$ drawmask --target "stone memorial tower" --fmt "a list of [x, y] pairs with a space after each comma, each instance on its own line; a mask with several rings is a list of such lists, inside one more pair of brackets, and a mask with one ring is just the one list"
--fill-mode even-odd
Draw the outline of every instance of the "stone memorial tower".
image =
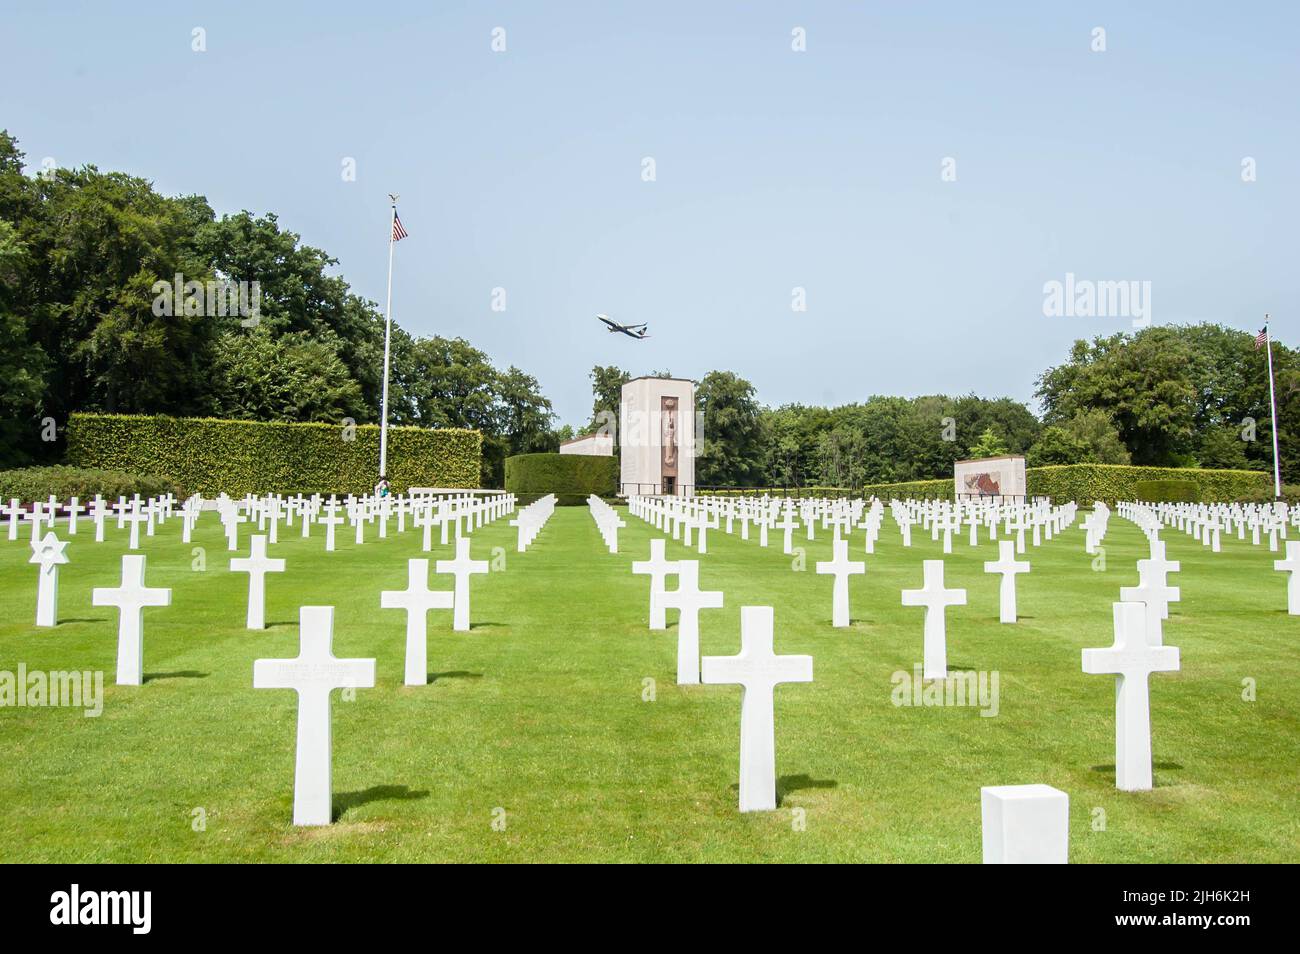
[[620, 494], [693, 495], [695, 488], [694, 465], [696, 450], [694, 382], [684, 379], [652, 377], [638, 377], [622, 387], [619, 426], [620, 470]]

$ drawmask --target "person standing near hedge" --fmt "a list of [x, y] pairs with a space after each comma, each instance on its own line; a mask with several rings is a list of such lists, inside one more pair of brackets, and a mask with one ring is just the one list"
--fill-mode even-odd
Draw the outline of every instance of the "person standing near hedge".
[[391, 487], [389, 482], [386, 477], [381, 477], [374, 490], [376, 496], [383, 497], [389, 496], [391, 492]]

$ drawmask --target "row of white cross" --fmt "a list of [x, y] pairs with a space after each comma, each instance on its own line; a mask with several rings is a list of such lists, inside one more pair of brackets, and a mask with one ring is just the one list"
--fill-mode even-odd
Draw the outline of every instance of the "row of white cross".
[[549, 494], [520, 509], [515, 518], [510, 521], [510, 525], [517, 528], [517, 552], [525, 552], [553, 514], [556, 503], [555, 494]]
[[[723, 592], [699, 590], [699, 561], [666, 559], [664, 538], [653, 538], [648, 560], [632, 562], [632, 572], [650, 576], [650, 629], [666, 629], [666, 608], [679, 610], [677, 674], [679, 683], [739, 682], [746, 687], [745, 705], [758, 713], [747, 730], [742, 714], [742, 812], [773, 807], [775, 770], [771, 724], [772, 686], [782, 681], [801, 681], [802, 664], [785, 666], [771, 651], [769, 631], [745, 619], [750, 607], [742, 608], [742, 653], [721, 670], [709, 658], [699, 661], [698, 611], [724, 606]], [[1151, 756], [1148, 675], [1179, 668], [1177, 649], [1162, 646], [1161, 622], [1168, 614], [1168, 602], [1179, 599], [1179, 589], [1167, 586], [1167, 573], [1178, 571], [1178, 564], [1164, 559], [1163, 543], [1154, 540], [1151, 559], [1138, 561], [1139, 584], [1123, 588], [1111, 615], [1116, 640], [1110, 648], [1083, 650], [1083, 672], [1113, 674], [1116, 678], [1116, 786], [1126, 791], [1151, 788]], [[946, 679], [945, 607], [966, 604], [966, 590], [945, 587], [943, 560], [925, 560], [922, 589], [902, 591], [903, 604], [925, 607], [924, 679]], [[1073, 503], [1058, 508], [1046, 505], [1012, 508], [1018, 540], [999, 540], [999, 560], [985, 562], [985, 571], [1001, 574], [1000, 621], [1016, 621], [1015, 576], [1030, 569], [1029, 563], [1015, 558], [1025, 530], [1037, 525], [1056, 534], [1073, 523], [1077, 508]], [[849, 625], [847, 578], [865, 572], [865, 562], [848, 559], [848, 541], [839, 536], [839, 523], [834, 523], [833, 559], [817, 564], [817, 572], [834, 575], [832, 626]], [[708, 524], [707, 506], [689, 507], [672, 500], [644, 498], [633, 501], [630, 510], [662, 530]], [[965, 507], [944, 508], [927, 501], [894, 501], [891, 506], [903, 532], [915, 522], [937, 524], [950, 532], [954, 515], [968, 515]], [[1090, 550], [1104, 534], [1110, 511], [1099, 503], [1083, 524]], [[835, 501], [830, 506], [861, 517], [880, 512], [877, 503]], [[790, 503], [773, 507], [763, 502], [760, 528], [782, 510], [787, 534], [793, 529]], [[1004, 516], [1001, 504], [968, 509], [982, 522], [984, 511], [994, 511], [998, 520]], [[679, 587], [669, 592], [664, 582], [669, 575], [678, 575]], [[755, 626], [751, 651], [746, 626]], [[769, 622], [773, 609], [762, 607]], [[1050, 799], [1064, 794], [1048, 789]]]
[[[404, 591], [381, 592], [381, 608], [398, 608], [407, 610], [406, 685], [426, 685], [426, 622], [429, 609], [453, 609], [453, 631], [470, 630], [470, 576], [489, 572], [489, 562], [471, 559], [469, 537], [457, 539], [455, 559], [435, 561], [435, 573], [453, 576], [453, 590], [431, 592], [428, 587], [429, 560], [423, 559], [408, 560], [408, 588]], [[171, 589], [145, 585], [146, 555], [126, 554], [122, 557], [120, 586], [92, 589], [92, 605], [118, 608], [118, 643], [116, 684], [140, 686], [143, 681], [143, 609], [171, 605]], [[256, 533], [252, 538], [250, 556], [230, 559], [230, 571], [249, 573], [246, 628], [257, 631], [265, 628], [266, 574], [285, 572], [287, 560], [268, 556], [268, 536]], [[47, 627], [57, 626], [58, 567], [68, 564], [67, 544], [50, 531], [34, 548], [30, 562], [40, 563], [36, 626]]]
[[[408, 517], [424, 530], [424, 550], [431, 550], [431, 528], [441, 527], [441, 544], [447, 545], [450, 530], [458, 540], [464, 530], [471, 531], [515, 510], [514, 494], [493, 494], [482, 497], [455, 493], [447, 495], [374, 496], [320, 497], [267, 495], [260, 497], [249, 495], [238, 501], [221, 494], [213, 502], [226, 532], [229, 551], [239, 550], [239, 525], [256, 522], [258, 531], [267, 533], [271, 544], [277, 543], [281, 522], [291, 529], [297, 517], [303, 538], [309, 537], [313, 524], [326, 526], [326, 551], [335, 551], [335, 527], [347, 522], [353, 526], [357, 545], [364, 542], [366, 525], [377, 525], [379, 538], [387, 537], [389, 522], [396, 517], [398, 533], [405, 532]], [[129, 525], [129, 550], [140, 550], [140, 530], [143, 525], [146, 536], [153, 537], [157, 526], [174, 516], [177, 501], [171, 494], [145, 500], [137, 494], [129, 501], [122, 497], [112, 506], [97, 494], [89, 507], [83, 507], [75, 496], [65, 506], [52, 497], [46, 502], [35, 502], [29, 511], [16, 499], [0, 511], [6, 514], [9, 540], [16, 540], [23, 521], [29, 525], [32, 541], [37, 540], [43, 527], [53, 530], [61, 511], [65, 517], [68, 535], [77, 535], [80, 515], [84, 514], [95, 522], [95, 542], [104, 542], [105, 521], [115, 519], [119, 530]], [[187, 543], [207, 501], [195, 494], [179, 506], [183, 524], [182, 541]]]
[[[294, 824], [319, 825], [331, 822], [330, 692], [334, 689], [374, 686], [375, 659], [338, 659], [332, 655], [333, 606], [300, 607], [300, 649], [297, 658], [257, 660], [254, 665], [254, 688], [294, 688], [300, 695], [295, 778]], [[470, 629], [470, 576], [489, 572], [489, 562], [470, 558], [468, 537], [457, 538], [455, 559], [436, 561], [435, 572], [454, 576], [453, 590], [429, 590], [429, 560], [408, 559], [408, 587], [402, 591], [382, 591], [379, 606], [407, 612], [404, 683], [415, 686], [427, 684], [427, 613], [433, 609], [453, 609], [453, 631]], [[118, 608], [117, 684], [143, 685], [143, 610], [171, 604], [172, 589], [145, 585], [146, 555], [124, 554], [119, 587], [93, 589], [92, 605]], [[286, 560], [268, 556], [269, 534], [254, 534], [249, 555], [230, 560], [230, 570], [250, 574], [246, 626], [251, 629], [265, 628], [265, 574], [285, 572]], [[32, 543], [32, 562], [40, 564], [37, 617], [38, 626], [57, 625], [58, 567], [68, 564], [67, 543], [51, 531]], [[545, 500], [533, 511], [538, 529], [549, 513]], [[153, 509], [148, 506], [132, 508], [132, 513]]]
[[589, 511], [595, 522], [605, 544], [610, 553], [618, 553], [618, 530], [627, 524], [620, 518], [616, 510], [599, 497], [595, 495], [589, 495], [587, 502]]
[[1174, 527], [1197, 539], [1212, 552], [1221, 552], [1221, 534], [1235, 532], [1238, 540], [1244, 541], [1249, 529], [1251, 545], [1261, 545], [1261, 534], [1267, 534], [1269, 551], [1276, 552], [1279, 548], [1279, 538], [1287, 539], [1289, 525], [1300, 527], [1300, 507], [1290, 511], [1283, 502], [1269, 505], [1164, 503], [1160, 504], [1122, 503], [1118, 505], [1120, 514], [1131, 520], [1147, 533], [1165, 526]]
[[[943, 561], [925, 561], [922, 589], [903, 591], [903, 604], [926, 607], [926, 678], [946, 678], [943, 607], [947, 605], [965, 605], [965, 590], [946, 590], [943, 581]], [[839, 628], [850, 626], [849, 576], [866, 573], [866, 562], [849, 560], [847, 540], [839, 535], [842, 521], [832, 520], [834, 531], [832, 560], [816, 563], [816, 573], [834, 576], [832, 595], [832, 626]], [[1016, 575], [1029, 571], [1030, 563], [1015, 560], [1013, 540], [1001, 540], [999, 560], [985, 562], [985, 572], [1001, 574], [999, 617], [1002, 622], [1016, 622]], [[676, 526], [695, 527], [702, 533], [708, 522], [705, 517], [682, 518], [687, 509], [670, 499], [641, 498], [634, 501], [629, 509], [666, 532]], [[884, 510], [876, 500], [868, 508], [863, 501], [832, 501], [829, 509], [844, 507], [851, 513], [855, 502], [867, 533], [866, 552], [874, 552], [874, 537]], [[659, 619], [653, 604], [662, 598], [666, 562], [659, 551], [652, 550], [650, 562], [641, 564], [643, 572], [652, 574], [652, 619]], [[1074, 507], [1062, 507], [1039, 513], [1043, 523], [1062, 526], [1073, 519]], [[905, 531], [914, 521], [907, 504], [899, 503], [895, 514]], [[931, 502], [920, 502], [916, 520], [927, 520], [934, 510]], [[793, 521], [785, 521], [787, 535], [794, 527]], [[759, 528], [765, 531], [767, 523], [765, 518]], [[725, 501], [724, 506], [729, 508], [733, 501]]]
[[[387, 538], [390, 519], [397, 518], [397, 533], [405, 533], [407, 518], [422, 531], [422, 548], [426, 553], [432, 549], [432, 528], [440, 527], [440, 541], [443, 545], [514, 511], [516, 498], [511, 494], [493, 494], [481, 498], [467, 495], [439, 496], [424, 495], [347, 497], [340, 503], [334, 496], [325, 501], [319, 496], [283, 499], [275, 495], [260, 498], [248, 497], [241, 501], [219, 496], [215, 503], [227, 537], [229, 551], [238, 550], [239, 524], [256, 522], [259, 531], [266, 531], [271, 543], [277, 543], [280, 520], [284, 519], [286, 527], [292, 528], [297, 515], [303, 539], [309, 538], [313, 524], [325, 527], [325, 551], [336, 551], [336, 527], [348, 522], [353, 527], [355, 545], [364, 545], [366, 526], [374, 524], [380, 539]], [[190, 498], [184, 505], [183, 542], [188, 542], [202, 505], [198, 498]]]

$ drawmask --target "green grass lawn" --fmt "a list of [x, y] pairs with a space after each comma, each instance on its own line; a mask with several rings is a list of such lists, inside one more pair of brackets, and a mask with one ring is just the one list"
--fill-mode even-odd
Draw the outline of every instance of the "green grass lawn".
[[[997, 545], [954, 543], [946, 580], [969, 591], [969, 605], [948, 610], [948, 666], [1000, 673], [1000, 712], [988, 719], [975, 708], [896, 708], [891, 675], [921, 661], [922, 609], [901, 607], [900, 590], [921, 585], [921, 560], [942, 555], [924, 532], [905, 550], [890, 520], [865, 575], [851, 578], [852, 628], [830, 627], [832, 579], [813, 573], [813, 562], [830, 557], [829, 535], [805, 541], [807, 570], [796, 572], [776, 533], [769, 549], [714, 531], [701, 567], [701, 587], [725, 591], [726, 608], [701, 613], [702, 649], [707, 656], [737, 652], [742, 604], [775, 606], [777, 652], [813, 655], [815, 682], [777, 688], [776, 719], [780, 808], [743, 816], [736, 810], [740, 688], [675, 685], [675, 611], [666, 633], [647, 630], [648, 578], [631, 574], [630, 562], [647, 556], [652, 528], [629, 516], [618, 556], [606, 553], [587, 508], [560, 508], [526, 554], [514, 553], [514, 531], [501, 520], [473, 535], [473, 555], [486, 560], [502, 546], [506, 569], [473, 578], [473, 631], [452, 633], [450, 610], [430, 614], [429, 686], [402, 686], [405, 613], [379, 609], [380, 590], [406, 588], [406, 558], [422, 555], [417, 530], [356, 546], [340, 531], [337, 553], [325, 553], [321, 527], [306, 541], [286, 530], [271, 555], [287, 558], [288, 572], [268, 577], [266, 632], [243, 629], [248, 575], [232, 573], [216, 514], [205, 514], [192, 544], [206, 549], [206, 570], [196, 570], [176, 519], [145, 542], [148, 584], [173, 588], [173, 604], [145, 612], [145, 686], [115, 687], [116, 610], [91, 606], [92, 587], [116, 585], [127, 534], [112, 529], [102, 545], [84, 520], [61, 571], [60, 626], [34, 627], [36, 570], [26, 540], [0, 542], [0, 670], [104, 669], [105, 709], [98, 719], [67, 708], [0, 708], [0, 860], [8, 862], [187, 861], [980, 861], [980, 786], [1042, 782], [1070, 794], [1072, 862], [1298, 861], [1300, 620], [1286, 615], [1286, 584], [1266, 548], [1226, 539], [1219, 555], [1171, 528], [1163, 533], [1183, 596], [1165, 625], [1165, 642], [1181, 649], [1182, 671], [1151, 677], [1155, 790], [1125, 794], [1114, 789], [1114, 679], [1081, 673], [1080, 649], [1111, 645], [1111, 604], [1148, 548], [1137, 528], [1115, 516], [1105, 542], [1107, 569], [1094, 571], [1078, 527], [1026, 555], [1034, 570], [1019, 579], [1019, 624], [998, 624], [997, 577], [981, 572]], [[296, 694], [251, 688], [254, 659], [296, 656], [298, 606], [334, 605], [336, 655], [377, 658], [377, 684], [333, 705], [334, 826], [298, 830], [291, 824]], [[1257, 681], [1257, 701], [1241, 698], [1246, 678]], [[206, 815], [206, 831], [193, 830], [196, 808]], [[670, 540], [669, 558], [694, 556]]]

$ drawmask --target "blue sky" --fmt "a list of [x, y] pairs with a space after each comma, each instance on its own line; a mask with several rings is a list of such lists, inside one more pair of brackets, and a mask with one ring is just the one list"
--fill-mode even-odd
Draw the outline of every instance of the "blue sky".
[[[1295, 345], [1300, 136], [1300, 4], [799, 2], [633, 3], [169, 3], [21, 5], [5, 0], [0, 65], [0, 124], [18, 136], [31, 164], [94, 165], [149, 177], [164, 193], [203, 193], [218, 211], [277, 212], [283, 225], [334, 255], [356, 291], [383, 304], [389, 190], [412, 237], [397, 246], [393, 316], [412, 333], [459, 336], [538, 377], [564, 422], [581, 423], [590, 411], [589, 368], [596, 363], [697, 378], [712, 369], [732, 369], [756, 384], [762, 402], [846, 403], [875, 394], [969, 393], [1031, 400], [1036, 374], [1063, 359], [1072, 340], [1131, 327], [1125, 318], [1044, 317], [1043, 284], [1071, 272], [1081, 279], [1149, 281], [1155, 323], [1213, 320], [1254, 331], [1269, 310], [1277, 337]], [[602, 331], [595, 312], [652, 326], [643, 343]], [[1242, 182], [1242, 158], [1256, 160], [1257, 182]], [[806, 289], [807, 311], [791, 310], [793, 288]], [[193, 28], [206, 30], [206, 53], [191, 50]], [[1105, 28], [1106, 52], [1091, 51], [1093, 28]], [[956, 182], [940, 178], [944, 157], [956, 159]], [[506, 311], [490, 309], [495, 287], [506, 289]], [[806, 52], [791, 50], [794, 28], [806, 30]], [[344, 158], [356, 159], [357, 181], [342, 180]], [[506, 52], [491, 50], [495, 27], [505, 29]], [[656, 181], [642, 181], [643, 158], [654, 158]]]

